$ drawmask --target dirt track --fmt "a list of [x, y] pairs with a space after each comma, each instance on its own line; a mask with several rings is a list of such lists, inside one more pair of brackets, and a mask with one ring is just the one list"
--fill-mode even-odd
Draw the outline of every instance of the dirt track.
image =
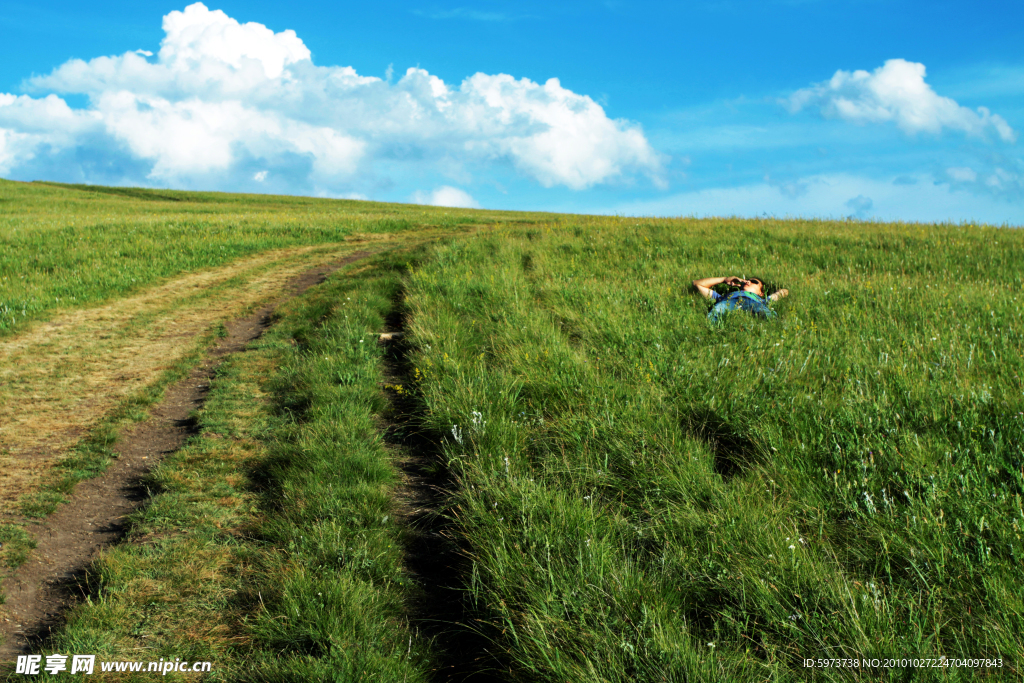
[[119, 458], [102, 476], [78, 484], [70, 502], [44, 520], [26, 527], [39, 543], [26, 562], [2, 581], [7, 600], [0, 610], [0, 662], [25, 651], [45, 638], [80, 591], [79, 582], [89, 564], [101, 549], [117, 541], [125, 532], [125, 516], [145, 503], [146, 493], [140, 483], [143, 476], [167, 454], [179, 448], [193, 432], [189, 414], [203, 404], [213, 373], [225, 356], [241, 351], [268, 327], [272, 313], [277, 306], [325, 279], [328, 274], [346, 265], [370, 256], [370, 252], [360, 251], [334, 262], [304, 272], [288, 281], [281, 296], [250, 315], [226, 323], [228, 335], [217, 342], [190, 375], [169, 388], [161, 402], [152, 409], [148, 418], [122, 434], [115, 448]]
[[241, 316], [285, 290], [287, 283], [312, 268], [336, 261], [357, 249], [371, 246], [368, 241], [273, 251], [216, 268], [190, 273], [103, 305], [57, 313], [50, 321], [35, 324], [23, 333], [0, 341], [0, 516], [15, 511], [19, 497], [34, 490], [54, 466], [96, 424], [121, 402], [157, 381], [163, 372], [194, 351], [198, 339], [218, 321]]

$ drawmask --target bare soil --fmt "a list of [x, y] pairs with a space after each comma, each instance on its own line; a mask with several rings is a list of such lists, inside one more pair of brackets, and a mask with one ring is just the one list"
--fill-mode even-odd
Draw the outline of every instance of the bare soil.
[[0, 662], [38, 646], [61, 621], [66, 610], [82, 595], [85, 573], [99, 552], [122, 538], [127, 530], [126, 517], [145, 503], [148, 493], [142, 485], [145, 476], [163, 457], [181, 447], [196, 430], [190, 415], [204, 403], [214, 371], [227, 355], [242, 351], [269, 327], [272, 314], [276, 307], [322, 281], [333, 271], [369, 256], [371, 252], [359, 251], [341, 260], [305, 272], [288, 282], [282, 296], [249, 315], [226, 323], [227, 336], [219, 340], [189, 376], [168, 388], [163, 399], [152, 409], [148, 418], [125, 431], [114, 446], [118, 458], [102, 475], [79, 484], [70, 500], [49, 517], [26, 527], [38, 543], [26, 562], [3, 579], [6, 602], [0, 609]]
[[403, 522], [404, 562], [419, 589], [411, 604], [410, 624], [432, 642], [437, 666], [431, 673], [431, 680], [437, 683], [488, 683], [501, 680], [502, 662], [488, 649], [489, 643], [480, 630], [471, 627], [475, 622], [473, 610], [467, 603], [465, 588], [469, 571], [468, 549], [461, 547], [449, 516], [445, 514], [446, 499], [458, 484], [443, 463], [440, 448], [443, 436], [422, 429], [423, 401], [411, 379], [411, 370], [405, 338], [404, 300], [398, 298], [386, 320], [387, 331], [380, 335], [380, 343], [385, 346], [385, 379], [387, 387], [404, 386], [408, 391], [387, 390], [390, 405], [379, 426], [385, 442], [392, 451], [400, 473], [400, 483], [394, 494], [396, 518]]

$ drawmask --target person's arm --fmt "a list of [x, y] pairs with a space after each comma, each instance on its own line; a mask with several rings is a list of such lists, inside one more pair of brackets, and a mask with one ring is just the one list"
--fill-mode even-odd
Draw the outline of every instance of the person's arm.
[[771, 301], [776, 301], [788, 295], [788, 289], [780, 289], [768, 297]]
[[740, 279], [734, 276], [727, 277], [712, 277], [694, 280], [693, 285], [704, 298], [712, 298], [713, 290], [710, 288], [723, 283], [737, 286], [741, 283]]

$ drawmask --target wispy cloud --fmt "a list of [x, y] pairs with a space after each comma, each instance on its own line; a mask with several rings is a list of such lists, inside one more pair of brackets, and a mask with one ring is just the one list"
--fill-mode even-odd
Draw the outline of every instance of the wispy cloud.
[[[769, 181], [734, 187], [717, 187], [676, 194], [658, 199], [620, 204], [604, 212], [623, 215], [704, 216], [843, 218], [852, 215], [857, 218], [878, 218], [882, 220], [947, 221], [973, 221], [1024, 226], [1024, 208], [994, 196], [961, 191], [960, 182], [952, 178], [934, 179], [925, 174], [912, 178], [877, 179], [847, 174], [822, 174], [800, 178], [801, 192], [795, 194]], [[974, 182], [984, 181], [980, 173]]]
[[940, 176], [939, 181], [948, 182], [953, 189], [966, 190], [976, 194], [989, 194], [1013, 202], [1021, 202], [1024, 198], [1024, 163], [1017, 162], [1016, 167], [1010, 164], [991, 166], [987, 168], [959, 167], [950, 167], [945, 169], [945, 177]]

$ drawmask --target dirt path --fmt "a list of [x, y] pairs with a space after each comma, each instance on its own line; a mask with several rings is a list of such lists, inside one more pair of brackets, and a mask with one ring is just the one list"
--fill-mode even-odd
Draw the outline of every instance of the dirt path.
[[311, 268], [334, 262], [357, 249], [374, 248], [369, 238], [360, 242], [276, 250], [216, 268], [190, 273], [108, 304], [57, 314], [51, 321], [37, 324], [19, 336], [0, 341], [0, 516], [13, 512], [19, 497], [33, 490], [57, 462], [97, 423], [120, 403], [156, 381], [164, 371], [194, 350], [197, 340], [217, 322], [246, 314], [255, 306], [276, 297], [290, 281]]
[[283, 295], [251, 314], [225, 324], [229, 335], [217, 342], [191, 374], [168, 389], [163, 400], [152, 409], [149, 418], [123, 433], [115, 448], [119, 458], [102, 476], [78, 484], [70, 502], [44, 520], [26, 527], [39, 543], [26, 562], [2, 581], [7, 603], [0, 608], [0, 663], [37, 645], [60, 620], [67, 606], [73, 602], [82, 576], [98, 552], [118, 540], [125, 532], [125, 516], [143, 504], [147, 495], [141, 484], [142, 477], [167, 454], [179, 448], [193, 432], [188, 415], [203, 404], [213, 373], [225, 356], [242, 350], [268, 327], [272, 311], [283, 302], [298, 295], [339, 268], [369, 256], [371, 252], [361, 251], [292, 277], [285, 286]]

